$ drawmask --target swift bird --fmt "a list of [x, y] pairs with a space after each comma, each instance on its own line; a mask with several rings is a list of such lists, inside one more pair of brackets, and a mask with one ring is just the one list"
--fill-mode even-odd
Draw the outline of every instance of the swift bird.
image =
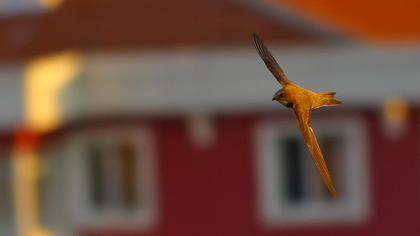
[[336, 190], [326, 163], [318, 143], [314, 132], [311, 126], [311, 110], [327, 106], [335, 106], [343, 103], [334, 98], [335, 92], [331, 92], [317, 93], [301, 87], [288, 79], [286, 75], [269, 51], [260, 38], [254, 32], [253, 39], [257, 51], [267, 67], [271, 72], [279, 83], [281, 84], [282, 88], [275, 93], [272, 100], [280, 103], [288, 108], [292, 108], [298, 121], [300, 130], [303, 135], [305, 142], [311, 154], [313, 160], [320, 174], [325, 185], [332, 196], [336, 196]]

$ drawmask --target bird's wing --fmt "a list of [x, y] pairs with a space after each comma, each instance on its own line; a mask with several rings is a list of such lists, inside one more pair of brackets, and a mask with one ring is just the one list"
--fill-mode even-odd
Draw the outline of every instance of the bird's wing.
[[279, 83], [283, 86], [291, 82], [287, 79], [286, 75], [275, 59], [264, 44], [257, 34], [253, 33], [253, 38], [254, 44], [260, 56], [264, 62], [267, 67], [275, 77]]
[[299, 123], [299, 126], [302, 133], [307, 146], [310, 152], [314, 162], [321, 176], [324, 183], [332, 196], [336, 196], [336, 191], [329, 171], [316, 137], [314, 132], [310, 125], [311, 121], [310, 120], [310, 109], [302, 106], [295, 106], [294, 110]]

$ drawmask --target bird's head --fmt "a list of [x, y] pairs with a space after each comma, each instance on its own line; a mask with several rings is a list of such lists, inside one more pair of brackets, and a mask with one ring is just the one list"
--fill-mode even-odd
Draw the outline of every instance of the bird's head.
[[283, 89], [281, 89], [277, 91], [273, 96], [272, 101], [276, 101], [280, 103], [288, 108], [292, 108], [293, 106], [293, 104], [286, 99]]

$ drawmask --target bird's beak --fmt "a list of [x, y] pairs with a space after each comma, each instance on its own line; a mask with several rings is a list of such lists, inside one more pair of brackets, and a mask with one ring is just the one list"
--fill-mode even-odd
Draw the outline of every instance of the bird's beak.
[[278, 99], [282, 92], [282, 89], [279, 90], [275, 93], [274, 94], [272, 98], [272, 101], [274, 101]]

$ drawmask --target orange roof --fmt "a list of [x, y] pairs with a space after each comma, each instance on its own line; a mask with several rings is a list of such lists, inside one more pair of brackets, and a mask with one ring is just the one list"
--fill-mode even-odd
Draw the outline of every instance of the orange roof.
[[293, 10], [311, 19], [324, 25], [330, 26], [356, 39], [377, 43], [416, 43], [420, 42], [420, 16], [419, 12], [420, 6], [420, 1], [414, 0], [387, 1], [385, 0], [371, 0], [369, 1], [363, 0], [341, 1], [333, 0], [262, 0], [265, 1], [274, 2]]

